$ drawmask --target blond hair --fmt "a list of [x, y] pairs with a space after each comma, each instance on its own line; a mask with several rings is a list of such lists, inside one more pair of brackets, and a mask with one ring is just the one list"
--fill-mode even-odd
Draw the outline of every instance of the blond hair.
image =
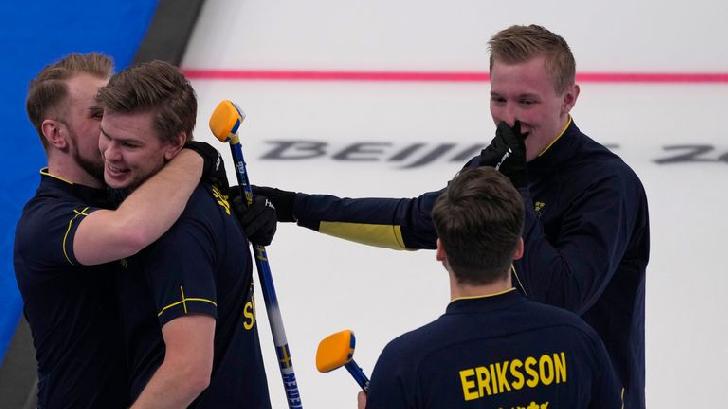
[[43, 145], [47, 150], [47, 142], [43, 135], [41, 125], [50, 116], [52, 111], [61, 107], [69, 92], [67, 80], [80, 73], [86, 73], [96, 77], [105, 79], [109, 77], [113, 70], [113, 62], [110, 57], [99, 53], [72, 53], [58, 61], [46, 66], [31, 80], [26, 100], [26, 110], [29, 118], [41, 139]]
[[546, 56], [546, 71], [552, 78], [554, 88], [557, 94], [563, 94], [569, 86], [574, 84], [576, 70], [574, 57], [567, 43], [561, 36], [551, 32], [541, 26], [535, 25], [524, 26], [520, 25], [514, 25], [495, 34], [488, 43], [490, 52], [490, 70], [496, 60], [507, 64], [519, 64], [539, 56]]

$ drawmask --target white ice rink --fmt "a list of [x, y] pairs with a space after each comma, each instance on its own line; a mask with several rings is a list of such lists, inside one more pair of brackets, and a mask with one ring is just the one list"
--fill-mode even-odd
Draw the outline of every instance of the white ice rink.
[[[564, 36], [573, 49], [579, 72], [728, 72], [728, 3], [718, 0], [683, 2], [638, 2], [526, 1], [507, 3], [479, 1], [260, 1], [207, 0], [183, 63], [186, 70], [310, 70], [487, 72], [486, 42], [492, 34], [512, 24], [539, 23]], [[644, 183], [650, 204], [652, 248], [647, 274], [647, 400], [651, 408], [712, 408], [728, 399], [724, 375], [728, 362], [728, 268], [724, 259], [726, 248], [728, 185], [728, 82], [681, 83], [584, 83], [573, 115], [576, 122], [590, 137], [609, 145], [633, 167]], [[213, 141], [206, 123], [219, 99], [233, 99], [248, 115], [241, 131], [252, 183], [299, 191], [354, 196], [413, 196], [442, 187], [464, 161], [451, 159], [475, 144], [487, 144], [495, 130], [488, 111], [489, 85], [485, 82], [286, 81], [199, 79], [192, 80], [200, 101], [196, 139]], [[446, 272], [435, 262], [433, 251], [399, 252], [361, 246], [290, 225], [280, 224], [269, 254], [304, 408], [355, 408], [357, 386], [345, 370], [319, 375], [313, 359], [319, 339], [333, 332], [350, 327], [357, 335], [356, 360], [369, 375], [382, 348], [390, 339], [436, 318], [445, 310], [449, 296]], [[274, 408], [286, 407], [261, 293], [257, 290], [258, 322]], [[279, 150], [279, 156], [317, 156], [309, 159], [289, 160], [270, 159], [285, 143], [315, 142], [320, 151]], [[445, 154], [420, 167], [406, 167], [446, 142], [454, 144]], [[424, 144], [404, 160], [389, 160], [414, 142]], [[226, 155], [229, 177], [235, 178], [226, 145], [219, 145]], [[358, 153], [341, 154], [354, 143], [364, 143]]]

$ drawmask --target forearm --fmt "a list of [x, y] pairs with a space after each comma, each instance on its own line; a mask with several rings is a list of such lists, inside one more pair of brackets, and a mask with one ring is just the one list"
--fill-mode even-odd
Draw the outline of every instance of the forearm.
[[141, 186], [128, 196], [117, 210], [115, 216], [122, 220], [126, 229], [140, 232], [140, 243], [143, 248], [155, 241], [174, 224], [183, 211], [190, 196], [199, 183], [202, 171], [202, 160], [197, 153], [184, 149], [158, 173], [144, 182]]
[[213, 363], [214, 347], [215, 319], [210, 316], [200, 314], [183, 316], [167, 322], [162, 326], [162, 333], [165, 345], [165, 354], [163, 362], [147, 384], [131, 408], [137, 409], [147, 408], [162, 409], [185, 408], [210, 384]]
[[294, 213], [300, 226], [348, 240], [371, 246], [398, 249], [435, 248], [436, 235], [430, 213], [439, 192], [432, 192], [413, 198], [364, 198], [354, 199], [323, 195], [297, 195], [294, 207]]
[[162, 364], [149, 381], [144, 389], [130, 409], [174, 409], [185, 408], [204, 390], [207, 385], [203, 384], [193, 385], [188, 381], [195, 378], [196, 374], [189, 374]]
[[202, 170], [202, 159], [194, 152], [184, 149], [159, 172], [147, 180], [131, 194], [125, 200], [116, 211], [97, 211], [86, 217], [81, 223], [74, 237], [73, 247], [76, 259], [83, 265], [101, 264], [131, 256], [155, 241], [174, 224], [184, 209], [189, 198], [199, 182]]

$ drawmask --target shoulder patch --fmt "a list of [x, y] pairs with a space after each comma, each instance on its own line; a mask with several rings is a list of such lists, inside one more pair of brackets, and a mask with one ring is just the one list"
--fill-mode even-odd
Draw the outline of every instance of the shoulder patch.
[[213, 185], [212, 188], [212, 194], [215, 199], [220, 206], [225, 210], [226, 214], [230, 215], [231, 214], [230, 210], [230, 206], [228, 196], [223, 194], [222, 193], [217, 186]]

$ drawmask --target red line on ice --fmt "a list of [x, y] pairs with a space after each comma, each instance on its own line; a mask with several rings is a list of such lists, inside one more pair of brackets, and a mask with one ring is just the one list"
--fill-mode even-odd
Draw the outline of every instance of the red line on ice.
[[[305, 81], [359, 81], [382, 82], [485, 82], [489, 81], [489, 74], [484, 72], [454, 71], [345, 71], [337, 70], [333, 71], [325, 70], [225, 70], [203, 69], [184, 69], [186, 76], [191, 79], [214, 80], [254, 80]], [[714, 72], [579, 72], [577, 76], [577, 82], [584, 83], [611, 83], [616, 84], [627, 83], [670, 84], [728, 84], [728, 73]]]

